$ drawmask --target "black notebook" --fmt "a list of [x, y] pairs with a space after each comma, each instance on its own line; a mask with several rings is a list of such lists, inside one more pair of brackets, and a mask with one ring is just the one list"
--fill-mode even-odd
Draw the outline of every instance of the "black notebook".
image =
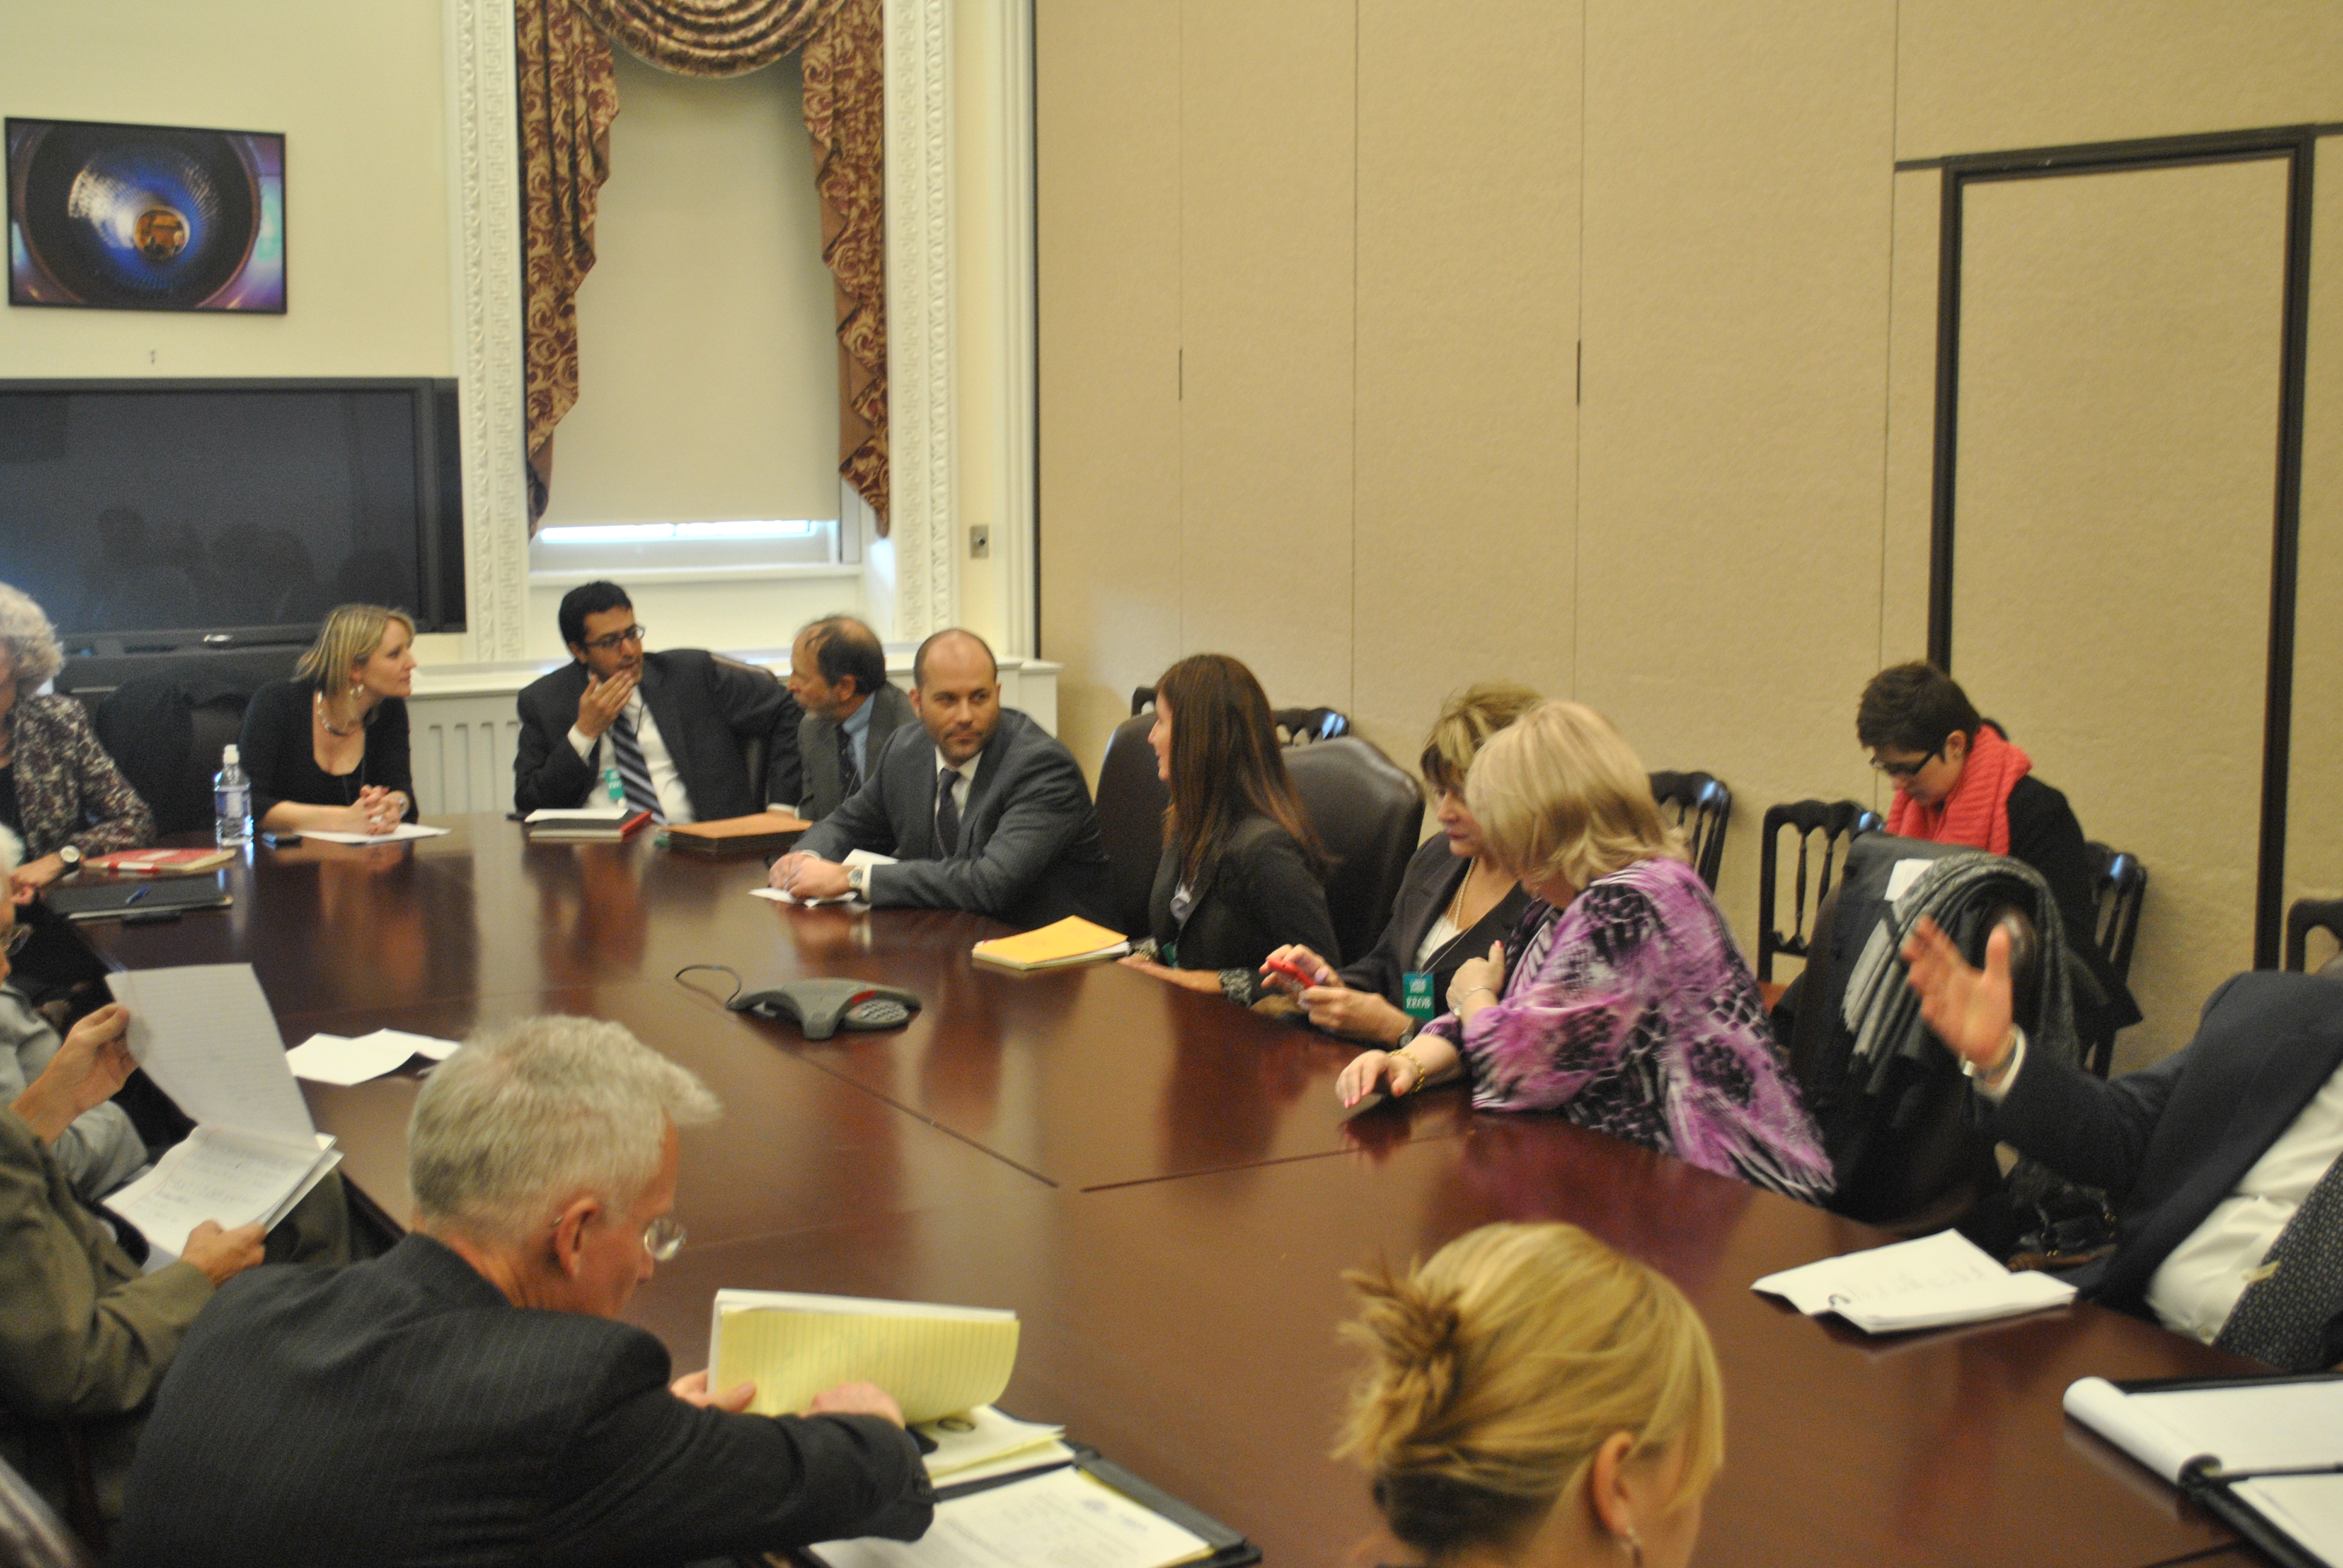
[[75, 921], [118, 918], [148, 910], [195, 910], [226, 907], [231, 899], [219, 876], [197, 876], [170, 879], [137, 879], [50, 888], [43, 892], [44, 900], [54, 912]]

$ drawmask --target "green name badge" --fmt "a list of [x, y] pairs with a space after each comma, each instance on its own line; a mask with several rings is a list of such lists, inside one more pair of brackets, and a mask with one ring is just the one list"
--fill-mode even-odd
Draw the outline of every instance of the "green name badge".
[[1428, 1022], [1437, 1016], [1433, 990], [1434, 975], [1424, 971], [1409, 971], [1403, 974], [1403, 1010], [1410, 1017], [1419, 1022]]

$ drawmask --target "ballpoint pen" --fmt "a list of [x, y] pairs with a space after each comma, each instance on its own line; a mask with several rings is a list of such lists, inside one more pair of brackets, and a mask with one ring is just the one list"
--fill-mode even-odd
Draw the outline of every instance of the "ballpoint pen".
[[124, 908], [136, 903], [151, 890], [151, 885], [142, 885], [134, 890], [125, 901]]

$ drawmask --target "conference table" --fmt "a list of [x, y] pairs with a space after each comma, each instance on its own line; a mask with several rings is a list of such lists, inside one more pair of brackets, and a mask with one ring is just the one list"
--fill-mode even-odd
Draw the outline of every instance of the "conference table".
[[[2256, 1561], [2224, 1527], [2062, 1415], [2061, 1394], [2075, 1379], [2215, 1375], [2247, 1364], [2134, 1319], [2083, 1304], [1994, 1324], [1876, 1340], [1750, 1291], [1761, 1274], [1891, 1239], [1858, 1224], [1552, 1119], [1475, 1114], [1449, 1089], [1345, 1120], [1332, 1081], [1354, 1048], [1111, 964], [1020, 975], [976, 965], [970, 946], [1004, 928], [966, 913], [784, 907], [755, 897], [762, 864], [674, 853], [650, 842], [529, 844], [517, 823], [482, 815], [446, 819], [447, 836], [385, 846], [256, 847], [221, 872], [233, 903], [168, 925], [81, 928], [111, 966], [251, 963], [287, 1042], [391, 1027], [446, 1037], [539, 1011], [608, 1018], [702, 1077], [725, 1104], [720, 1122], [685, 1133], [677, 1211], [689, 1241], [636, 1295], [626, 1315], [668, 1344], [679, 1373], [706, 1365], [712, 1293], [720, 1287], [790, 1290], [1013, 1308], [1021, 1348], [1002, 1407], [1069, 1433], [1254, 1538], [1272, 1564], [1364, 1565], [1413, 1561], [1380, 1530], [1363, 1474], [1330, 1453], [1357, 1360], [1335, 1332], [1350, 1311], [1344, 1271], [1404, 1262], [1490, 1221], [1566, 1220], [1659, 1268], [1695, 1302], [1714, 1335], [1727, 1387], [1727, 1463], [1708, 1499], [1699, 1563], [2110, 1565]], [[421, 1080], [413, 1069], [351, 1088], [302, 1084], [319, 1129], [337, 1137], [355, 1198], [393, 1225], [408, 1217], [403, 1129]], [[733, 975], [689, 965], [725, 965], [751, 990], [804, 976], [849, 976], [910, 987], [924, 1003], [906, 1029], [808, 1042], [793, 1025], [727, 1010]]]

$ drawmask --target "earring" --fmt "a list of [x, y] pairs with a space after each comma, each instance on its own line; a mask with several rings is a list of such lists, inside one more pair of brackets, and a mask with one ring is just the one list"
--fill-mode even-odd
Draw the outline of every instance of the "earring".
[[1644, 1546], [1638, 1533], [1631, 1528], [1623, 1533], [1618, 1539], [1618, 1543], [1628, 1553], [1633, 1568], [1644, 1568]]

